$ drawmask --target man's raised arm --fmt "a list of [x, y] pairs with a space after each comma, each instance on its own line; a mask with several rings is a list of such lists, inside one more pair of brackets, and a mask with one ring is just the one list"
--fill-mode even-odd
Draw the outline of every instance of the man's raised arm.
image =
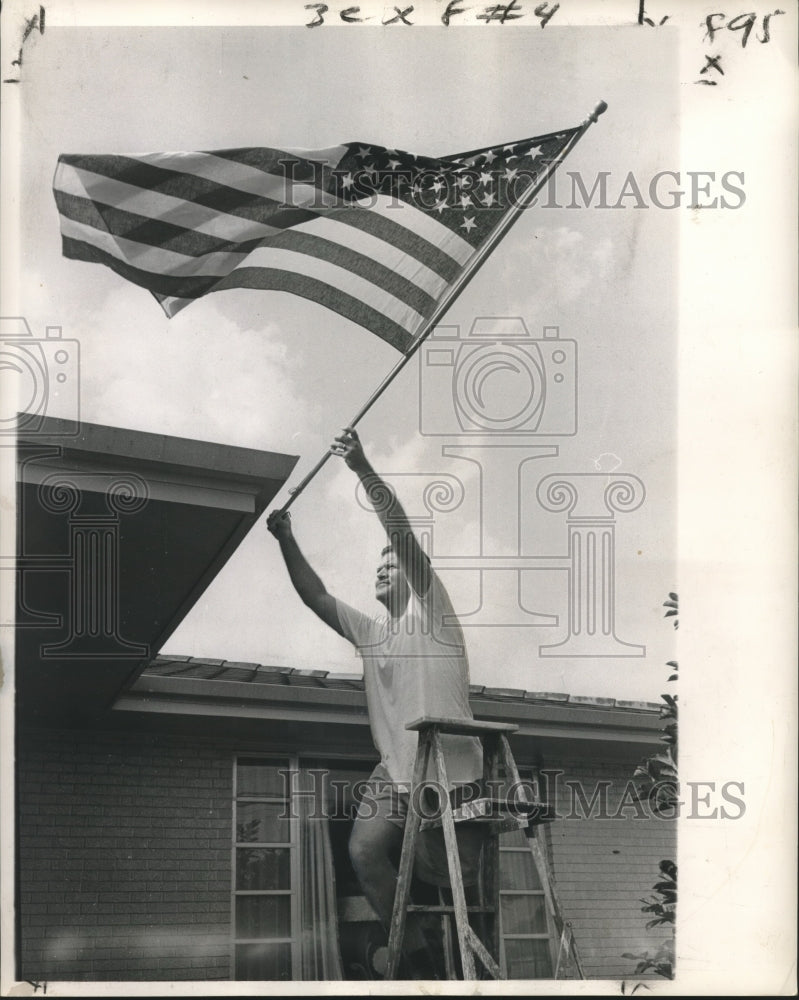
[[429, 561], [413, 532], [404, 509], [391, 488], [374, 470], [365, 455], [356, 431], [352, 428], [345, 428], [330, 447], [333, 453], [342, 457], [349, 468], [357, 474], [369, 499], [386, 531], [402, 570], [409, 584], [417, 595], [424, 596], [429, 590], [432, 572]]
[[293, 535], [289, 512], [274, 511], [267, 517], [267, 528], [279, 542], [282, 555], [292, 583], [303, 602], [323, 621], [340, 635], [346, 638], [340, 623], [334, 597], [328, 593], [322, 581], [309, 564], [302, 553]]

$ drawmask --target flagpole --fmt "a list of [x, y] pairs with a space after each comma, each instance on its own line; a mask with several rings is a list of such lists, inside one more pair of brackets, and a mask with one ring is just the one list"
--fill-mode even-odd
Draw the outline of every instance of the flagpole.
[[[413, 357], [490, 253], [498, 244], [524, 209], [528, 207], [535, 196], [543, 187], [589, 128], [607, 108], [605, 101], [600, 101], [584, 121], [556, 160], [550, 163], [540, 181], [529, 189], [520, 200], [504, 217], [498, 226], [439, 303], [410, 348], [389, 372], [346, 426], [355, 427]], [[290, 496], [278, 513], [285, 513], [315, 477], [332, 455], [328, 449], [298, 485], [290, 490]]]

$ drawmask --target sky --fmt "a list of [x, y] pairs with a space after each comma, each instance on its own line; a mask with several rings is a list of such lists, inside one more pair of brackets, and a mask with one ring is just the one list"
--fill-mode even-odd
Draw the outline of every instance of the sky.
[[[666, 33], [632, 45], [634, 28], [531, 28], [510, 33], [456, 28], [374, 32], [346, 28], [52, 28], [26, 54], [23, 106], [23, 182], [20, 300], [35, 336], [52, 324], [80, 343], [81, 417], [86, 421], [297, 455], [296, 484], [399, 357], [391, 347], [321, 307], [282, 293], [234, 290], [207, 296], [168, 321], [153, 298], [103, 267], [63, 259], [51, 182], [60, 153], [120, 153], [264, 146], [322, 149], [346, 141], [368, 142], [436, 157], [578, 125], [602, 98], [610, 106], [565, 162], [557, 188], [561, 207], [539, 206], [524, 214], [445, 317], [451, 340], [461, 342], [478, 317], [521, 317], [533, 339], [557, 325], [562, 340], [576, 342], [577, 434], [527, 440], [527, 451], [493, 436], [467, 459], [451, 454], [461, 435], [427, 435], [419, 411], [452, 390], [440, 371], [412, 362], [359, 426], [372, 465], [394, 482], [409, 512], [424, 514], [423, 489], [438, 477], [464, 494], [455, 510], [435, 515], [433, 557], [473, 556], [471, 569], [441, 573], [464, 620], [481, 605], [481, 623], [466, 629], [473, 683], [656, 701], [673, 655], [673, 631], [661, 605], [675, 585], [676, 449], [677, 212], [637, 207], [630, 196], [617, 208], [568, 208], [572, 186], [564, 171], [578, 171], [590, 188], [599, 170], [608, 172], [609, 202], [616, 203], [630, 170], [645, 188], [657, 171], [678, 169], [679, 129], [675, 39]], [[479, 555], [507, 555], [509, 526], [518, 528], [520, 555], [563, 558], [569, 549], [566, 514], [543, 511], [535, 494], [544, 475], [616, 473], [639, 478], [646, 491], [641, 506], [616, 518], [616, 635], [645, 649], [645, 656], [542, 657], [539, 647], [564, 639], [568, 596], [565, 572], [550, 569], [523, 574], [520, 600], [528, 610], [560, 618], [559, 624], [534, 627], [508, 624], [509, 582], [486, 571], [480, 591]], [[252, 531], [165, 646], [167, 653], [354, 672], [361, 666], [351, 647], [314, 618], [292, 592], [276, 547], [261, 521]], [[292, 508], [296, 537], [330, 591], [354, 606], [378, 612], [372, 582], [383, 535], [374, 515], [358, 504], [353, 475], [334, 459]], [[559, 453], [533, 457], [537, 445], [558, 446]]]

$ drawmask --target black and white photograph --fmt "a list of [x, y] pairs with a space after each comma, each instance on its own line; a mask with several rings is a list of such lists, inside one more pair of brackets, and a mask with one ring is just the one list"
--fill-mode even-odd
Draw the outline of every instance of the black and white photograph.
[[15, 3], [2, 9], [3, 276], [0, 325], [2, 527], [0, 535], [2, 996], [402, 994], [583, 995], [793, 995], [795, 991], [796, 715], [796, 9], [717, 10], [692, 0], [337, 3]]

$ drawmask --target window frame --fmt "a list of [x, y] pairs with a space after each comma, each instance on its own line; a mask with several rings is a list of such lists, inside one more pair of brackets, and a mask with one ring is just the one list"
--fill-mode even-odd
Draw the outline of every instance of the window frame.
[[[269, 943], [290, 945], [291, 977], [287, 982], [298, 981], [297, 974], [301, 967], [300, 944], [301, 935], [300, 910], [299, 818], [291, 804], [291, 794], [295, 786], [299, 769], [298, 756], [294, 754], [243, 752], [233, 754], [232, 765], [231, 880], [230, 928], [230, 982], [247, 982], [236, 978], [237, 947], [241, 945]], [[289, 897], [291, 937], [249, 938], [240, 937], [237, 932], [237, 898], [246, 896]], [[289, 889], [243, 890], [237, 888], [238, 867], [238, 852], [245, 847], [267, 847], [288, 849], [289, 865]], [[289, 842], [239, 842], [238, 837], [238, 802], [280, 804], [289, 808]], [[239, 763], [243, 760], [258, 760], [269, 766], [281, 767], [288, 776], [288, 797], [273, 795], [239, 795], [238, 786]]]
[[[547, 940], [553, 976], [556, 962], [555, 946], [556, 928], [546, 892], [543, 887], [536, 889], [504, 889], [500, 887], [499, 937], [500, 945], [500, 967], [504, 977], [508, 976], [505, 942], [512, 941]], [[538, 896], [542, 901], [544, 916], [547, 928], [546, 932], [527, 933], [507, 932], [503, 929], [502, 906], [502, 898], [525, 897]], [[538, 870], [535, 858], [530, 846], [503, 846], [500, 842], [499, 849], [499, 862], [501, 871], [503, 855], [514, 854], [523, 854], [530, 857], [534, 867]], [[546, 845], [541, 845], [545, 855], [547, 851]]]
[[[290, 798], [298, 786], [300, 768], [310, 766], [329, 766], [331, 770], [349, 763], [366, 764], [365, 755], [334, 752], [325, 755], [313, 754], [243, 751], [232, 753], [231, 883], [230, 924], [230, 982], [247, 982], [236, 978], [236, 963], [237, 947], [241, 945], [268, 943], [290, 945], [291, 977], [287, 982], [300, 982], [299, 974], [302, 968], [300, 946], [302, 932], [300, 908], [301, 894], [301, 860], [299, 838], [299, 815]], [[500, 907], [497, 916], [500, 953], [499, 962], [503, 975], [508, 975], [505, 941], [528, 940], [547, 940], [553, 976], [556, 967], [558, 946], [560, 938], [544, 885], [537, 889], [500, 889]], [[237, 935], [237, 898], [246, 896], [289, 897], [291, 937], [268, 937], [244, 938]], [[289, 851], [289, 889], [237, 889], [238, 852], [245, 847], [283, 848]], [[238, 808], [240, 803], [278, 803], [289, 807], [289, 841], [276, 842], [245, 842], [237, 840]], [[514, 896], [537, 896], [542, 899], [547, 931], [534, 933], [504, 933], [502, 917], [502, 898]], [[256, 760], [280, 768], [287, 774], [282, 795], [238, 795], [238, 764], [244, 760]], [[521, 853], [529, 855], [534, 866], [538, 870], [535, 857], [529, 845], [503, 845], [499, 839], [499, 863], [501, 868], [503, 855]], [[539, 844], [545, 857], [551, 857], [550, 839], [544, 823], [538, 829]], [[522, 778], [529, 778], [540, 788], [535, 768], [520, 768]]]
[[[507, 978], [508, 972], [505, 942], [521, 940], [547, 940], [552, 974], [554, 978], [560, 936], [557, 929], [555, 918], [544, 884], [544, 879], [548, 878], [551, 873], [538, 871], [538, 865], [530, 844], [503, 846], [500, 836], [499, 849], [499, 878], [501, 871], [503, 854], [528, 854], [541, 882], [541, 887], [537, 889], [502, 889], [500, 884], [499, 897], [498, 930], [500, 957], [499, 964], [503, 975]], [[505, 933], [503, 928], [502, 913], [502, 898], [517, 896], [541, 896], [547, 932], [529, 933]], [[551, 860], [551, 845], [546, 822], [536, 828], [534, 836], [536, 837], [545, 860]], [[536, 799], [540, 799], [541, 784], [537, 768], [533, 766], [521, 766], [517, 764], [520, 778], [524, 781], [530, 781], [536, 787]]]

